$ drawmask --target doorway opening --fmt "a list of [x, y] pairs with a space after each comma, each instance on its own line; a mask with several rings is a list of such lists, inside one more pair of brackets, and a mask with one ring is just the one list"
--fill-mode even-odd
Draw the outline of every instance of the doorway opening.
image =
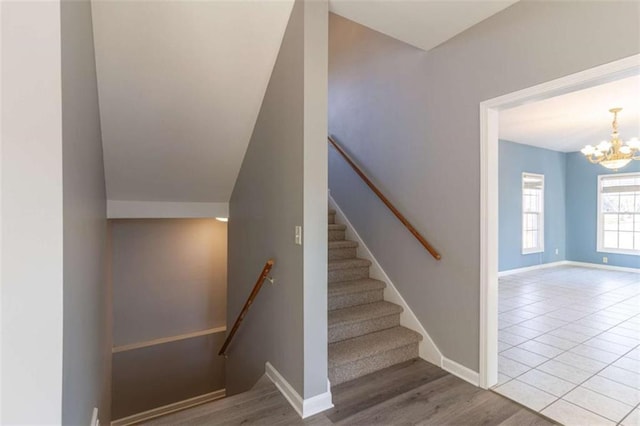
[[[498, 331], [499, 323], [498, 316], [499, 304], [498, 300], [499, 242], [498, 238], [499, 228], [499, 182], [498, 175], [499, 165], [500, 113], [511, 109], [630, 77], [640, 73], [640, 54], [627, 58], [493, 99], [486, 101], [480, 104], [481, 127], [481, 258], [480, 379], [480, 385], [485, 388], [490, 388], [498, 384]], [[535, 252], [543, 242], [532, 236], [530, 249]], [[538, 185], [532, 191], [541, 190], [545, 185]], [[548, 247], [551, 253], [555, 253], [555, 247]], [[581, 158], [585, 163], [587, 159]]]

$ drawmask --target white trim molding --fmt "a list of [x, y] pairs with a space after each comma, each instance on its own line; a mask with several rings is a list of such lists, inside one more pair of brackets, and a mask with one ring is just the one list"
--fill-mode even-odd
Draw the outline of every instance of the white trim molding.
[[358, 242], [358, 257], [364, 258], [371, 261], [370, 276], [375, 279], [385, 282], [387, 285], [384, 291], [384, 299], [390, 302], [401, 306], [404, 309], [400, 316], [400, 321], [401, 325], [414, 331], [422, 335], [423, 338], [419, 345], [419, 357], [431, 363], [442, 367], [443, 356], [438, 348], [398, 290], [382, 268], [378, 262], [346, 216], [332, 197], [329, 194], [329, 205], [336, 210], [336, 219], [347, 227], [346, 232], [347, 238]]
[[265, 374], [275, 385], [281, 393], [300, 416], [303, 419], [334, 407], [332, 400], [331, 390], [329, 381], [327, 379], [327, 391], [321, 394], [305, 399], [303, 399], [281, 374], [268, 362], [265, 363]]
[[226, 397], [226, 389], [221, 389], [216, 391], [167, 405], [149, 410], [123, 418], [112, 421], [110, 426], [126, 426], [135, 424], [175, 412], [220, 399]]
[[564, 266], [569, 264], [569, 261], [563, 260], [564, 261], [559, 261], [539, 264], [526, 267], [512, 269], [508, 270], [500, 271], [498, 273], [498, 277], [502, 277], [515, 274], [536, 270], [543, 269], [560, 266]]
[[474, 385], [475, 386], [479, 386], [479, 373], [464, 366], [456, 362], [445, 357], [443, 357], [442, 364], [442, 368], [448, 372]]
[[640, 73], [640, 55], [634, 55], [629, 57], [508, 94], [484, 101], [480, 103], [480, 153], [481, 165], [480, 228], [481, 232], [480, 249], [480, 348], [480, 366], [479, 385], [485, 389], [497, 384], [497, 322], [498, 234], [498, 165], [499, 111], [528, 103], [545, 99], [613, 81]]
[[640, 274], [640, 268], [624, 267], [606, 264], [600, 264], [583, 262], [573, 261], [565, 261], [565, 265], [576, 266], [598, 269], [623, 272], [628, 272]]
[[225, 326], [184, 334], [142, 342], [134, 343], [118, 346], [112, 348], [112, 353], [123, 352], [157, 345], [179, 341], [196, 337], [224, 332], [226, 332], [226, 326]]
[[228, 217], [229, 211], [229, 207], [227, 202], [170, 202], [148, 201], [139, 201], [107, 200], [107, 219], [130, 219], [153, 218], [205, 218]]

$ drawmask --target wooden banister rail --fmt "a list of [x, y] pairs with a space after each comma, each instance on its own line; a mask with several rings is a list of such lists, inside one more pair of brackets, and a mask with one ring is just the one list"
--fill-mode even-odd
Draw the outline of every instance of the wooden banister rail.
[[229, 345], [243, 320], [255, 298], [258, 294], [264, 282], [273, 266], [274, 261], [271, 259], [266, 262], [258, 279], [245, 303], [232, 328], [218, 354], [226, 356], [226, 351]]
[[413, 226], [372, 182], [343, 149], [331, 136], [328, 136], [328, 141], [341, 155], [352, 168], [369, 187], [400, 221], [420, 243], [436, 260], [440, 260], [441, 256], [431, 245]]

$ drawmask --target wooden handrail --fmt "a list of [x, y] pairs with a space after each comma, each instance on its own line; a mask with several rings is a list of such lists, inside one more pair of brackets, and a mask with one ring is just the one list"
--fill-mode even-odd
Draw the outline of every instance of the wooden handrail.
[[229, 345], [243, 320], [255, 298], [258, 294], [274, 263], [275, 262], [271, 259], [266, 262], [258, 279], [245, 303], [232, 328], [218, 354], [219, 355], [226, 355], [226, 351]]
[[336, 141], [330, 136], [328, 136], [328, 141], [341, 155], [352, 168], [369, 187], [391, 211], [409, 231], [420, 243], [436, 260], [440, 260], [441, 256], [431, 245], [413, 226], [372, 182], [356, 164]]

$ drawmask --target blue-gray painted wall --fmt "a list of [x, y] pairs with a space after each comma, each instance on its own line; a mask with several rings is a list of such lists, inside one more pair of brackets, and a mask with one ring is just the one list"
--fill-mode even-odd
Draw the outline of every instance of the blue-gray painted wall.
[[[566, 154], [559, 152], [501, 140], [499, 144], [499, 271], [526, 267], [544, 263], [566, 260], [566, 213], [565, 209], [566, 167]], [[545, 230], [544, 241], [544, 252], [522, 255], [522, 176], [523, 172], [535, 173], [544, 175], [544, 226]], [[554, 253], [558, 248], [558, 255]]]
[[[597, 183], [598, 175], [611, 174], [615, 172], [606, 169], [601, 166], [592, 164], [586, 161], [581, 153], [575, 152], [566, 154], [567, 181], [566, 186], [567, 197], [566, 202], [567, 208], [567, 256], [568, 260], [601, 264], [603, 256], [607, 256], [609, 265], [640, 268], [640, 256], [610, 253], [597, 253]], [[640, 172], [640, 162], [634, 161], [619, 172], [621, 173]]]
[[[564, 153], [501, 140], [499, 146], [499, 270], [502, 271], [564, 260], [602, 264], [603, 255], [608, 258], [608, 265], [616, 266], [640, 268], [640, 257], [636, 256], [612, 253], [599, 253], [596, 248], [597, 234], [597, 175], [616, 173], [600, 166], [588, 163], [580, 152]], [[545, 252], [521, 255], [522, 238], [521, 233], [521, 178], [523, 171], [545, 175]], [[634, 162], [623, 169], [619, 173], [640, 172], [640, 162]], [[557, 247], [559, 254], [554, 255]]]

